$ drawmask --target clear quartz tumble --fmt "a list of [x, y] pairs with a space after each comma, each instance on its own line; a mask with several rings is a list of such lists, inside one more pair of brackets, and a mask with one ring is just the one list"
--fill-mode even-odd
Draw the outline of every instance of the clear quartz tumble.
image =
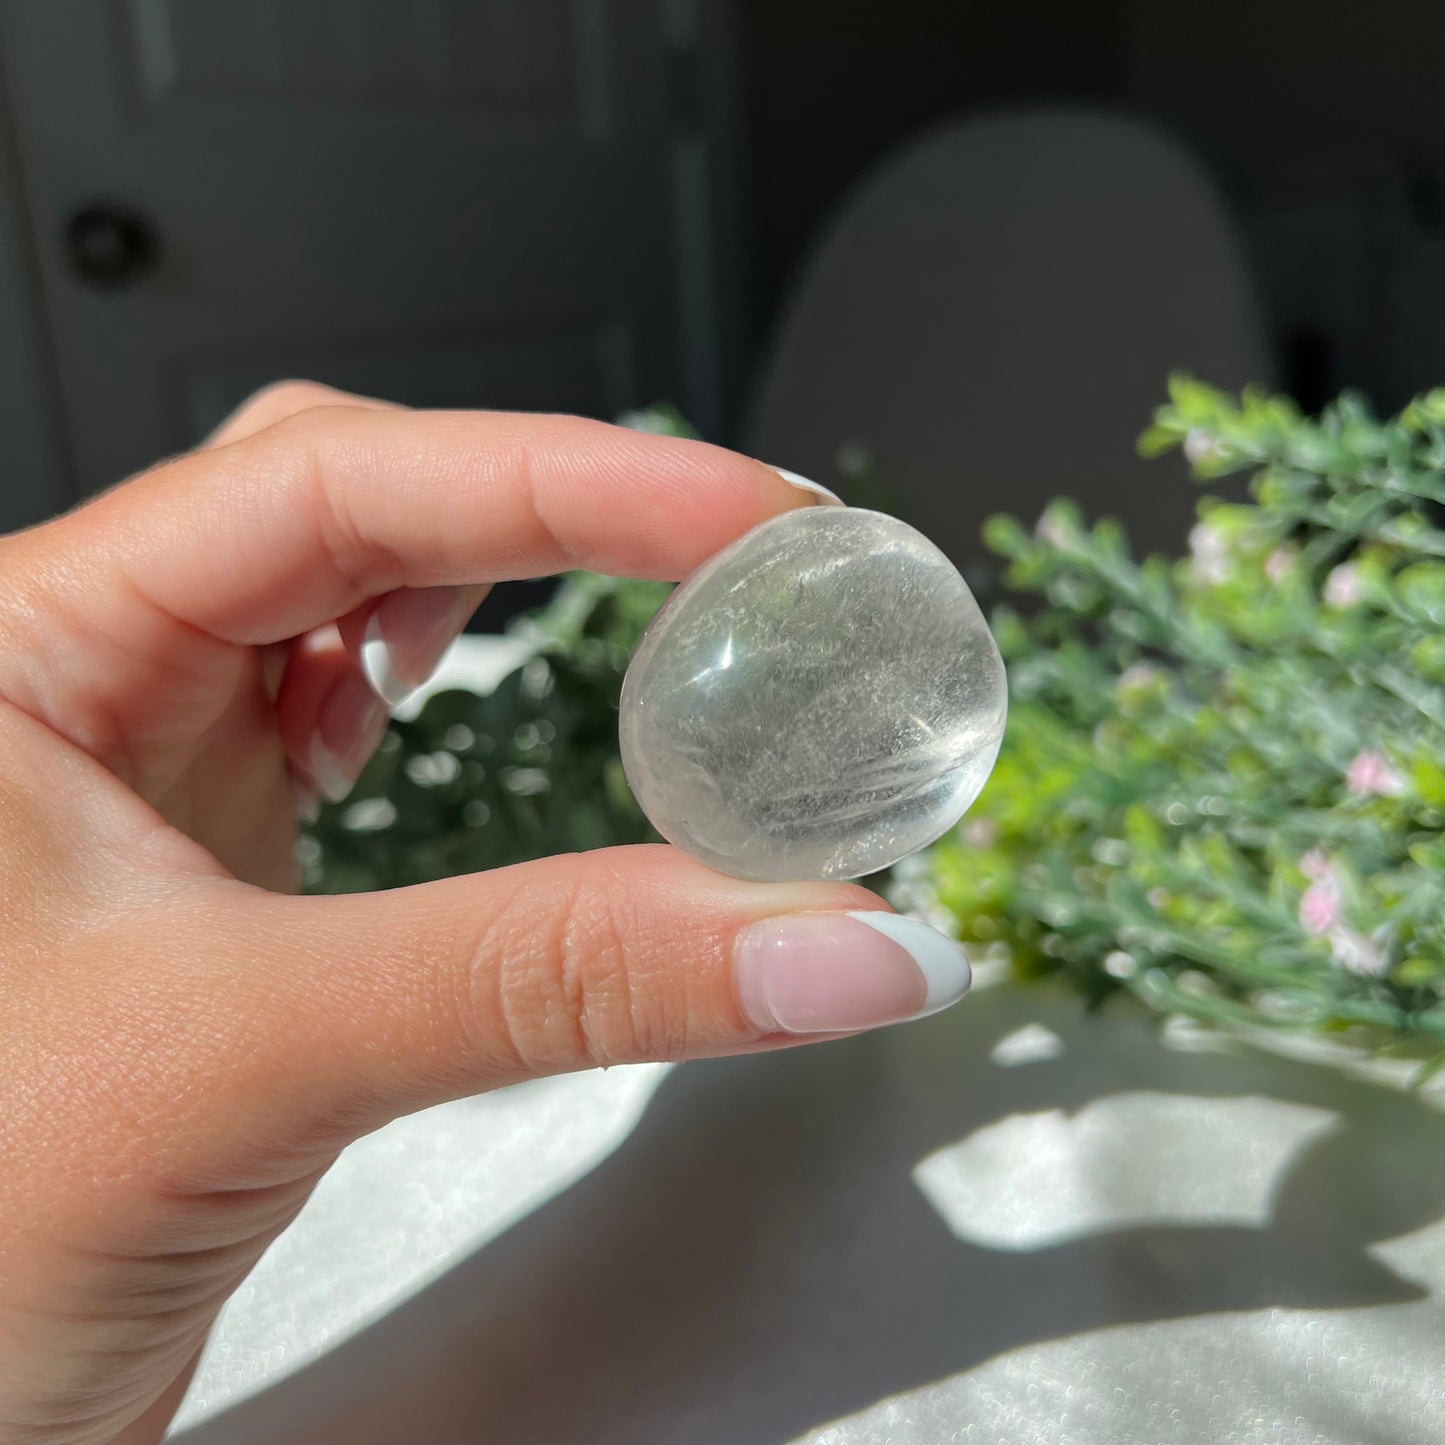
[[646, 815], [665, 838], [717, 870], [758, 880], [842, 880], [877, 872], [931, 842], [954, 825], [978, 795], [996, 760], [1006, 716], [1007, 692], [1003, 663], [985, 620], [960, 572], [926, 537], [896, 518], [868, 510], [823, 506], [794, 510], [761, 525], [710, 559], [674, 592], [638, 644], [623, 684], [620, 718], [621, 757], [628, 780]]

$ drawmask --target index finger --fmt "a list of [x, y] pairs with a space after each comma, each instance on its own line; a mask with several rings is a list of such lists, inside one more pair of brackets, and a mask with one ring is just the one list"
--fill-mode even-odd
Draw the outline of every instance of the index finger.
[[174, 618], [232, 643], [257, 644], [295, 637], [395, 588], [468, 584], [531, 577], [573, 568], [664, 580], [680, 579], [723, 545], [774, 514], [825, 500], [759, 462], [705, 443], [639, 432], [576, 417], [477, 412], [380, 411], [342, 405], [306, 410], [234, 443], [180, 458], [102, 497], [61, 524], [69, 539], [92, 546], [100, 577], [118, 566], [126, 586]]

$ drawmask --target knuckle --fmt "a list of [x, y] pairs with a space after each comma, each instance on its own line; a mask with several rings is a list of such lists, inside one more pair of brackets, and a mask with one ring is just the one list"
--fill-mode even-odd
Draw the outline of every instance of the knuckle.
[[615, 1064], [620, 1062], [676, 1057], [685, 1042], [685, 1022], [671, 1006], [668, 991], [660, 985], [653, 955], [635, 916], [636, 907], [624, 884], [604, 868], [590, 867], [566, 889], [560, 889], [544, 911], [522, 903], [514, 912], [527, 918], [528, 940], [524, 946], [509, 946], [510, 928], [502, 921], [498, 1010], [517, 1061], [530, 1072]]
[[640, 1042], [631, 989], [626, 941], [607, 890], [583, 885], [574, 892], [564, 915], [554, 959], [558, 1006], [586, 1061], [603, 1066], [637, 1056]]
[[282, 469], [291, 472], [301, 505], [314, 518], [323, 551], [333, 569], [361, 596], [375, 596], [399, 586], [406, 570], [401, 557], [362, 521], [366, 509], [358, 497], [371, 487], [365, 467], [354, 473], [331, 464], [331, 453], [345, 437], [339, 430], [359, 413], [337, 393], [329, 401], [289, 415], [271, 430], [282, 459]]
[[301, 378], [287, 378], [267, 385], [256, 392], [244, 403], [243, 410], [268, 415], [284, 416], [318, 407], [336, 404], [343, 399], [343, 394], [325, 384]]

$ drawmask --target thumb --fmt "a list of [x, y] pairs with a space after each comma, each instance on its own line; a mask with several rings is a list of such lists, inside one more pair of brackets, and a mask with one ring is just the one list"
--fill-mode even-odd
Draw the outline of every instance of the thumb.
[[[956, 945], [923, 924], [888, 912], [877, 896], [851, 884], [752, 884], [716, 874], [671, 848], [657, 844], [562, 857], [391, 892], [328, 898], [288, 898], [236, 890], [240, 911], [228, 925], [211, 899], [200, 915], [212, 939], [227, 931], [242, 955], [227, 972], [234, 1001], [227, 1012], [239, 1069], [230, 1079], [226, 1145], [231, 1161], [262, 1141], [313, 1141], [323, 1152], [410, 1109], [537, 1076], [617, 1063], [720, 1055], [858, 1031], [928, 1014], [961, 998], [970, 983], [969, 965]], [[215, 1019], [215, 976], [206, 981]]]

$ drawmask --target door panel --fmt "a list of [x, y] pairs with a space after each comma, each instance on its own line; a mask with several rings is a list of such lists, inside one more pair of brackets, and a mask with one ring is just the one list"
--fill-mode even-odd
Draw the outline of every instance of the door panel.
[[[444, 407], [473, 407], [482, 396], [490, 408], [525, 410], [542, 403], [552, 410], [612, 417], [630, 405], [634, 376], [629, 333], [621, 328], [569, 332], [561, 328], [551, 334], [429, 336], [417, 339], [399, 336], [295, 350], [296, 372], [351, 391], [380, 396], [410, 404]], [[196, 357], [180, 381], [178, 421], [188, 435], [201, 436], [216, 428], [236, 401], [275, 379], [275, 370], [265, 349], [248, 358], [234, 349], [213, 361]]]
[[606, 5], [565, 0], [409, 0], [253, 0], [247, 4], [198, 6], [175, 0], [127, 0], [123, 8], [145, 101], [156, 105], [180, 94], [204, 100], [221, 95], [284, 98], [299, 102], [378, 101], [461, 107], [498, 115], [529, 116], [575, 122], [584, 113], [583, 99], [609, 84], [604, 48], [595, 42], [610, 26]]
[[[715, 328], [718, 274], [728, 247], [713, 218], [733, 214], [719, 195], [718, 114], [681, 133], [670, 83], [679, 38], [676, 0], [386, 0], [293, 0], [197, 5], [171, 0], [0, 0], [0, 20], [51, 331], [82, 490], [98, 487], [188, 443], [255, 384], [301, 374], [415, 403], [579, 410], [603, 415], [666, 396], [705, 419], [718, 413], [717, 364], [695, 354]], [[106, 286], [83, 278], [63, 237], [76, 212], [96, 204], [132, 215], [154, 235], [158, 256], [150, 272]], [[720, 75], [729, 66], [718, 28], [699, 55]], [[702, 144], [706, 165], [678, 165]]]
[[38, 523], [71, 501], [72, 483], [64, 447], [53, 358], [47, 346], [39, 298], [35, 295], [33, 257], [25, 224], [25, 208], [7, 114], [6, 95], [0, 85], [0, 436], [4, 442], [0, 460], [0, 534]]

